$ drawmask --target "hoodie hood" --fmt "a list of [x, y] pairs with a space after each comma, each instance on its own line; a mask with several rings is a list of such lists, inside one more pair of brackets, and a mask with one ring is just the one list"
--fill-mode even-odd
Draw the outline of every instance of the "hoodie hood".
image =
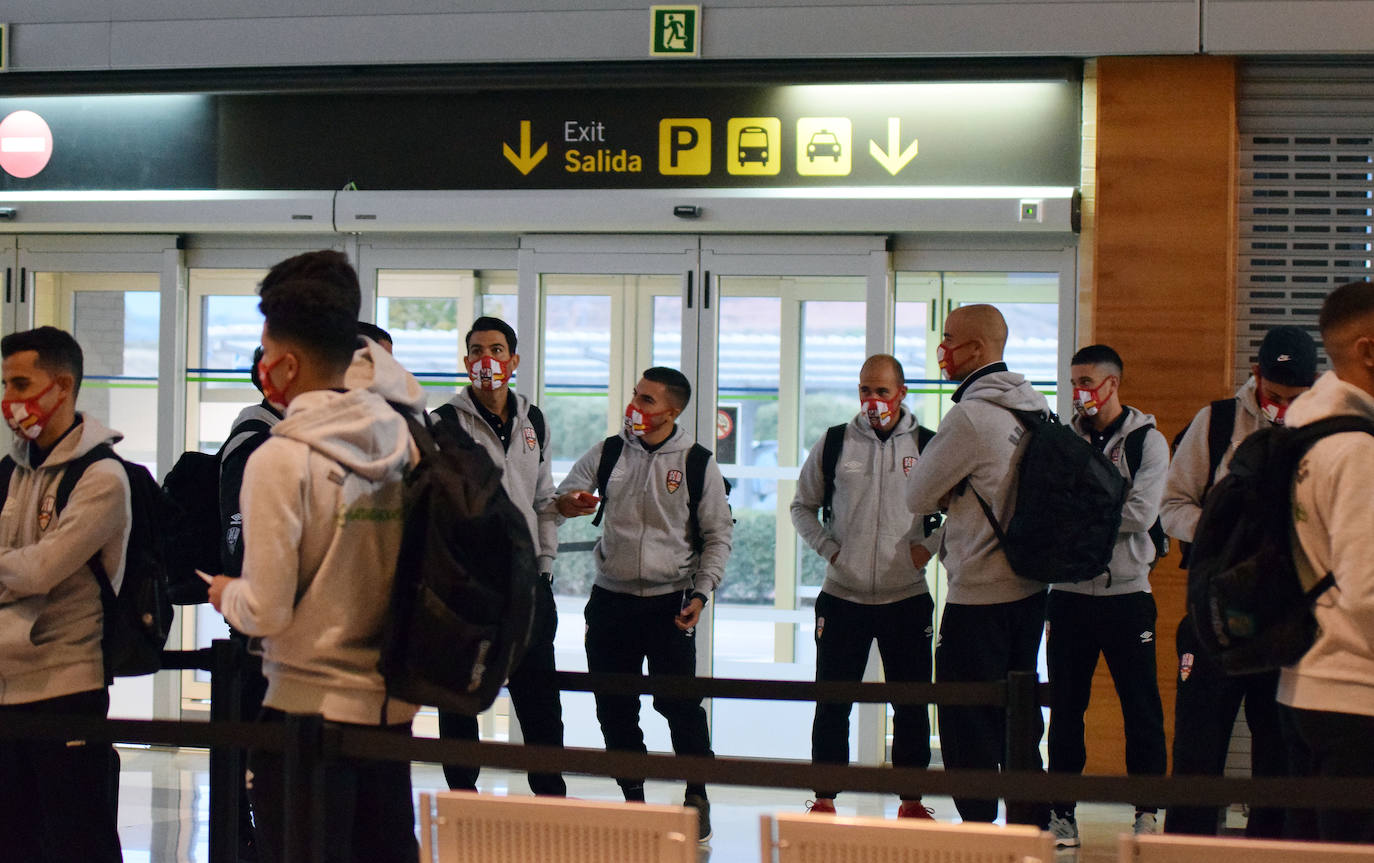
[[[43, 467], [56, 467], [74, 460], [101, 444], [114, 445], [123, 439], [122, 433], [110, 429], [92, 415], [78, 412], [75, 425], [56, 445], [43, 463]], [[30, 447], [27, 439], [14, 434], [11, 446], [11, 454], [17, 463], [30, 468]]]
[[1374, 396], [1355, 386], [1340, 379], [1334, 371], [1327, 371], [1319, 378], [1311, 389], [1301, 395], [1292, 403], [1285, 417], [1287, 425], [1294, 427], [1306, 425], [1327, 417], [1353, 415], [1374, 419]]
[[292, 401], [283, 420], [273, 427], [272, 434], [301, 442], [351, 471], [371, 481], [380, 481], [410, 460], [411, 442], [405, 419], [386, 402], [382, 396], [368, 388], [345, 391], [318, 390], [301, 394]]
[[988, 374], [974, 380], [963, 394], [961, 400], [978, 400], [992, 403], [1011, 410], [1021, 410], [1042, 411], [1046, 409], [1045, 399], [1021, 374], [1007, 371]]
[[1251, 417], [1262, 427], [1273, 425], [1269, 417], [1260, 411], [1257, 390], [1258, 384], [1255, 377], [1252, 375], [1236, 390], [1235, 397], [1240, 408]]
[[393, 355], [370, 338], [359, 336], [362, 346], [355, 351], [353, 360], [345, 375], [345, 386], [351, 390], [358, 389], [371, 391], [386, 401], [407, 406], [415, 413], [417, 419], [422, 419], [427, 407], [427, 399], [423, 389], [415, 377], [396, 361]]

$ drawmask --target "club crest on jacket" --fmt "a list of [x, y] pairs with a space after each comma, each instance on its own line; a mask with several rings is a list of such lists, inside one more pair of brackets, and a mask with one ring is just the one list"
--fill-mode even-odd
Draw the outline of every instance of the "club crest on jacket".
[[666, 487], [669, 494], [675, 493], [681, 485], [683, 475], [681, 471], [675, 469], [668, 471], [665, 480]]

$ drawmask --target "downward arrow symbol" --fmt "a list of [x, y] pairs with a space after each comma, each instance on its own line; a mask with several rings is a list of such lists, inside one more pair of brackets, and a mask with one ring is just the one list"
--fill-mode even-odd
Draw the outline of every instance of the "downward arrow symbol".
[[503, 142], [503, 151], [505, 156], [523, 175], [528, 175], [547, 155], [547, 143], [540, 144], [538, 150], [531, 154], [531, 121], [523, 120], [520, 123], [520, 152], [517, 154], [508, 143]]
[[876, 141], [870, 139], [869, 146], [870, 155], [891, 174], [894, 176], [899, 172], [917, 155], [918, 147], [918, 140], [914, 139], [906, 148], [898, 152], [901, 145], [900, 118], [888, 118], [888, 139], [886, 152]]

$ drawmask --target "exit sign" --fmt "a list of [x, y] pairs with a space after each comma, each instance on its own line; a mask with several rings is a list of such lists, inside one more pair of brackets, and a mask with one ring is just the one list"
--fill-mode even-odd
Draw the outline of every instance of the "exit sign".
[[675, 56], [694, 57], [699, 55], [701, 7], [697, 5], [684, 6], [651, 6], [651, 56]]

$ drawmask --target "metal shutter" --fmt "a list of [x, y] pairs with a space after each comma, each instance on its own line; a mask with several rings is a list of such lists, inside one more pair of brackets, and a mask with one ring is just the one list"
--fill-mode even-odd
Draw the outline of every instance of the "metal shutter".
[[[1239, 248], [1236, 368], [1237, 385], [1246, 379], [1265, 331], [1276, 324], [1289, 323], [1307, 328], [1320, 345], [1316, 318], [1328, 291], [1351, 280], [1371, 277], [1374, 177], [1374, 64], [1367, 61], [1263, 61], [1246, 62], [1241, 66], [1239, 86]], [[1324, 352], [1320, 353], [1321, 369], [1327, 366]]]

